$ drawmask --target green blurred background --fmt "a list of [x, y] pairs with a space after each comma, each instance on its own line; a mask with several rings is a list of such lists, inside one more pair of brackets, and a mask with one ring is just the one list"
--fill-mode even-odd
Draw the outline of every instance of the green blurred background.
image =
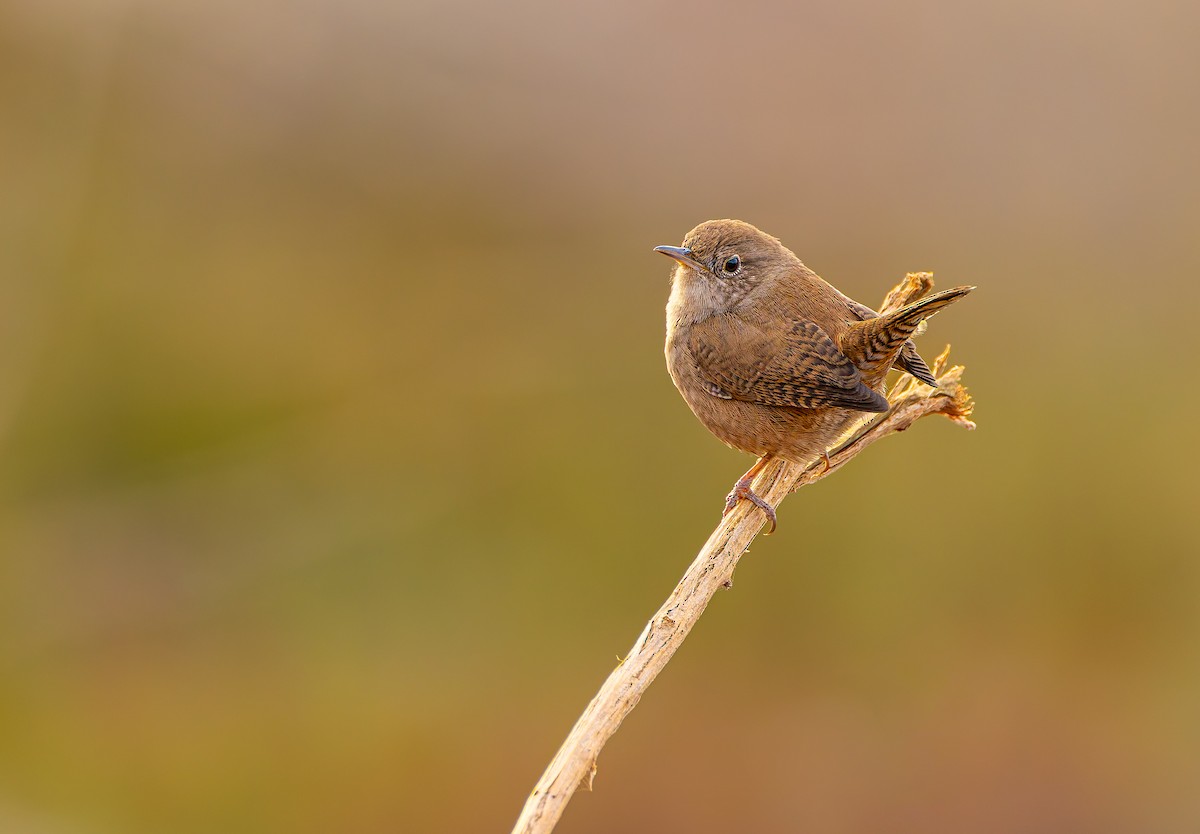
[[[1179, 832], [1200, 830], [1200, 562], [1195, 315], [1200, 267], [1200, 5], [1173, 2], [857, 3], [455, 3], [11, 0], [0, 7], [0, 824], [2, 832], [505, 832], [570, 725], [717, 522], [722, 496], [751, 461], [709, 438], [670, 386], [660, 351], [670, 264], [650, 250], [711, 217], [742, 217], [777, 235], [842, 290], [872, 305], [907, 270], [934, 269], [942, 287], [971, 282], [981, 290], [933, 323], [921, 346], [930, 359], [949, 340], [978, 404], [975, 434], [931, 418], [782, 506], [780, 534], [757, 544], [689, 641], [601, 757], [595, 792], [574, 799], [560, 832]], [[895, 499], [863, 509], [886, 483]]]

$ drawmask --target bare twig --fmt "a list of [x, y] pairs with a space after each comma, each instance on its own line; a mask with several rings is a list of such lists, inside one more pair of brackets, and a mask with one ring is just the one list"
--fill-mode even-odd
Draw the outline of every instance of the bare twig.
[[[551, 832], [577, 788], [590, 790], [600, 751], [688, 635], [718, 589], [730, 586], [738, 561], [764, 523], [764, 514], [749, 502], [740, 502], [719, 524], [670, 596], [648, 623], [623, 662], [614, 669], [585, 710], [530, 795], [513, 830], [514, 834], [547, 834]], [[830, 454], [805, 465], [776, 460], [767, 465], [755, 481], [753, 490], [774, 506], [799, 487], [816, 482], [835, 471], [879, 439], [904, 430], [922, 417], [940, 413], [971, 430], [972, 401], [961, 383], [962, 366], [948, 367], [949, 345], [931, 366], [939, 384], [934, 389], [906, 375], [889, 394], [890, 410], [878, 420], [856, 426]], [[894, 310], [923, 296], [933, 287], [930, 273], [912, 273], [887, 295], [881, 313]]]

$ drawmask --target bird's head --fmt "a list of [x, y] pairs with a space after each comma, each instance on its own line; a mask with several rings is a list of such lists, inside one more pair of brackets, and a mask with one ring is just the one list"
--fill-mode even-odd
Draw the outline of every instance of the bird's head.
[[654, 249], [678, 262], [672, 275], [674, 291], [687, 309], [688, 318], [700, 319], [730, 311], [756, 291], [770, 291], [770, 283], [800, 262], [777, 239], [742, 221], [734, 220], [713, 220], [702, 223], [687, 233], [681, 246], [659, 246]]

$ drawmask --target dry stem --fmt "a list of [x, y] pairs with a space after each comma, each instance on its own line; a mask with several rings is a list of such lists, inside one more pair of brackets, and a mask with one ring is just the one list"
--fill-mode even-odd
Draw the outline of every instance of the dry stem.
[[[737, 563], [765, 522], [763, 512], [744, 500], [721, 521], [670, 596], [648, 623], [623, 662], [614, 669], [585, 710], [530, 795], [513, 830], [514, 834], [549, 834], [576, 790], [581, 787], [590, 791], [600, 751], [683, 642], [718, 589], [730, 586]], [[914, 421], [931, 414], [942, 414], [971, 430], [972, 401], [961, 383], [962, 366], [947, 367], [949, 345], [931, 366], [939, 385], [934, 389], [906, 375], [889, 394], [890, 410], [879, 419], [857, 426], [829, 455], [802, 466], [777, 460], [767, 465], [754, 483], [754, 491], [776, 507], [788, 493], [830, 475], [879, 439], [908, 428]], [[930, 273], [911, 273], [886, 298], [881, 312], [888, 312], [919, 298], [933, 287]]]

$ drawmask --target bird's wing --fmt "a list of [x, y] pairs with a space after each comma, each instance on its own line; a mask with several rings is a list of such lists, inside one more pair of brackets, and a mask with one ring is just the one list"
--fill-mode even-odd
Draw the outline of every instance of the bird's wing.
[[713, 317], [694, 326], [689, 337], [689, 348], [704, 379], [719, 389], [715, 396], [727, 393], [731, 398], [770, 406], [811, 408], [832, 406], [863, 411], [879, 412], [888, 410], [887, 400], [865, 384], [859, 371], [819, 326], [805, 319], [785, 320], [777, 331], [768, 333], [734, 316], [725, 315]]

